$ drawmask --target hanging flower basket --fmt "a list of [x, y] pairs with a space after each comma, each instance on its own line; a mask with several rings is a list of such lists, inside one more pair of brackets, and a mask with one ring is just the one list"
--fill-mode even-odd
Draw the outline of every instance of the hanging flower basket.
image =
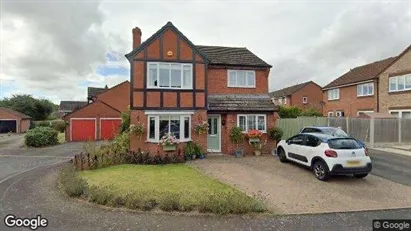
[[193, 129], [198, 135], [206, 134], [208, 133], [209, 125], [207, 121], [202, 121], [204, 122], [200, 122], [195, 125]]
[[249, 142], [260, 142], [260, 140], [262, 136], [262, 132], [261, 132], [257, 130], [249, 130], [246, 134], [247, 138], [248, 136]]
[[132, 124], [129, 129], [131, 134], [135, 135], [139, 138], [137, 139], [141, 139], [143, 134], [145, 133], [145, 128], [143, 123], [139, 122], [135, 123], [137, 124]]

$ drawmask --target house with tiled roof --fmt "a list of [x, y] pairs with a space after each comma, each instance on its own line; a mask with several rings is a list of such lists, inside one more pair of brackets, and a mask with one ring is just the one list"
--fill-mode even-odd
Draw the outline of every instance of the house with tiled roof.
[[364, 113], [389, 113], [401, 117], [406, 117], [411, 118], [411, 45], [399, 55], [354, 68], [323, 87], [323, 98], [325, 103], [323, 111], [324, 115], [329, 116], [341, 116], [354, 117]]
[[316, 83], [312, 81], [308, 81], [306, 82], [294, 85], [271, 92], [269, 94], [275, 105], [282, 106], [295, 106], [303, 110], [309, 109], [313, 108], [322, 113], [322, 108], [323, 92], [321, 87]]
[[[235, 147], [229, 140], [230, 129], [238, 125], [245, 132], [252, 129], [260, 130], [265, 138], [268, 128], [274, 126], [275, 118], [274, 114], [275, 108], [268, 94], [268, 78], [271, 66], [248, 49], [244, 47], [231, 47], [196, 45], [192, 42], [178, 29], [170, 21], [141, 44], [141, 29], [137, 27], [132, 30], [133, 38], [133, 50], [126, 56], [131, 65], [130, 87], [131, 124], [144, 126], [145, 130], [143, 137], [132, 136], [130, 143], [131, 150], [137, 150], [143, 148], [151, 153], [164, 153], [163, 147], [158, 142], [167, 134], [173, 134], [180, 142], [176, 150], [184, 147], [186, 142], [193, 141], [200, 145], [204, 151], [213, 152], [232, 153]], [[209, 126], [208, 132], [204, 134], [199, 134], [194, 127], [204, 122], [208, 122]], [[244, 142], [245, 153], [252, 153], [251, 146]], [[268, 153], [270, 148], [275, 144], [268, 142], [263, 151]]]

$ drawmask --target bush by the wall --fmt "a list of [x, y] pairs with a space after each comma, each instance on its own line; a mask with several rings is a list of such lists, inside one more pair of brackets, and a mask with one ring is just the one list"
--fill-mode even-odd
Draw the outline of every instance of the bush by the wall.
[[281, 128], [277, 127], [273, 127], [271, 128], [266, 132], [268, 132], [268, 136], [271, 140], [280, 141], [283, 135], [283, 130]]
[[78, 173], [72, 165], [67, 165], [60, 171], [59, 178], [59, 183], [61, 184], [62, 188], [67, 195], [73, 197], [79, 197], [85, 195], [87, 195], [88, 191], [88, 185], [87, 181], [82, 178], [78, 175]]
[[66, 128], [66, 122], [63, 120], [56, 120], [51, 122], [51, 127], [57, 131], [60, 132], [64, 132]]
[[278, 113], [278, 114], [280, 117], [281, 118], [297, 118], [301, 113], [301, 109], [295, 106], [279, 106]]
[[58, 144], [58, 132], [55, 130], [49, 127], [37, 127], [35, 128], [30, 130], [26, 133], [25, 138], [25, 142], [26, 146], [31, 147], [39, 147], [50, 146]]
[[51, 121], [35, 121], [34, 123], [34, 127], [51, 127]]

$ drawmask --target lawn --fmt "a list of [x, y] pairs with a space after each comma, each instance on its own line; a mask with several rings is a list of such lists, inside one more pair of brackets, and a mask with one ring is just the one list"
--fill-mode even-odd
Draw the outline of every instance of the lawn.
[[[233, 213], [260, 212], [265, 210], [263, 204], [255, 199], [234, 188], [209, 177], [191, 167], [184, 164], [172, 164], [168, 165], [121, 165], [89, 171], [80, 172], [80, 176], [86, 179], [90, 186], [98, 186], [121, 198], [127, 198], [127, 195], [134, 194], [144, 198], [145, 201], [157, 201], [161, 209], [161, 202], [167, 200], [177, 200], [177, 202], [166, 201], [167, 204], [173, 203], [177, 203], [175, 210], [193, 210], [196, 208], [200, 211], [206, 212], [225, 213]], [[177, 209], [183, 207], [183, 209]], [[186, 208], [191, 207], [191, 209]]]
[[63, 131], [62, 133], [58, 133], [58, 141], [61, 145], [61, 143], [65, 143], [66, 142], [65, 138], [65, 134]]

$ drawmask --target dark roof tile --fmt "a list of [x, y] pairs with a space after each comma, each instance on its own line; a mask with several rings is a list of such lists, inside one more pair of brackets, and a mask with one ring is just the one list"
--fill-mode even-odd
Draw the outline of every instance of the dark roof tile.
[[88, 102], [80, 101], [61, 101], [60, 103], [59, 110], [72, 111], [74, 111], [86, 105], [87, 103]]
[[108, 88], [107, 84], [105, 87], [106, 88], [104, 88], [88, 87], [88, 98], [97, 96], [99, 94], [105, 92]]
[[30, 119], [31, 117], [25, 114], [14, 110], [9, 108], [1, 107], [0, 108], [0, 112], [1, 110], [6, 111], [6, 112], [21, 118], [24, 119]]
[[257, 111], [262, 112], [275, 111], [275, 106], [269, 96], [266, 94], [257, 95], [253, 94], [225, 94], [221, 95], [208, 95], [207, 99], [208, 101], [208, 110], [213, 111]]
[[312, 81], [307, 81], [309, 82], [306, 82], [299, 84], [288, 87], [275, 91], [269, 93], [270, 97], [279, 97], [288, 96], [293, 94], [307, 85], [311, 83], [312, 83], [316, 84]]

